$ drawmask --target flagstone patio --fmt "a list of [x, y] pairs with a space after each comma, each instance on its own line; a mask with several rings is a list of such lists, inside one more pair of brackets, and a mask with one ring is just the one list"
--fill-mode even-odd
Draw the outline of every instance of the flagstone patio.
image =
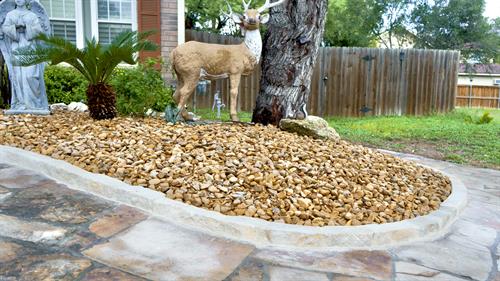
[[376, 280], [489, 280], [500, 281], [500, 171], [467, 167], [445, 162], [409, 155], [398, 154], [398, 156], [415, 161], [459, 177], [468, 189], [469, 203], [448, 235], [435, 241], [423, 242], [377, 251], [360, 250], [343, 252], [318, 252], [312, 251], [302, 252], [272, 248], [258, 249], [254, 246], [204, 234], [172, 224], [138, 209], [72, 189], [38, 173], [15, 166], [16, 163], [0, 164], [0, 280], [231, 280], [342, 280], [347, 281]]

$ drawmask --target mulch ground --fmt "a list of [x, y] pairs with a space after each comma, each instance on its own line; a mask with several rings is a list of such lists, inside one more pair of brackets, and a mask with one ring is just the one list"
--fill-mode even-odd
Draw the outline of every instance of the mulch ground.
[[292, 224], [322, 226], [329, 225], [356, 225], [393, 222], [424, 215], [438, 208], [451, 192], [450, 180], [440, 173], [371, 149], [341, 141], [317, 140], [281, 131], [274, 127], [254, 126], [242, 124], [170, 125], [163, 120], [154, 118], [138, 119], [120, 117], [113, 120], [95, 121], [84, 113], [57, 112], [50, 117], [18, 116], [0, 116], [0, 144], [14, 146], [63, 160], [91, 172], [105, 174], [131, 184], [146, 187], [165, 193], [169, 198], [228, 215], [242, 215], [272, 221]]

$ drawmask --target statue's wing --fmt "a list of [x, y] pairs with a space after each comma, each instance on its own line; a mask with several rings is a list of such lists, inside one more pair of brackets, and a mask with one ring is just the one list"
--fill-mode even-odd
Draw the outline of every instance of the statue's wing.
[[0, 50], [4, 58], [5, 63], [6, 63], [9, 70], [9, 76], [11, 75], [12, 63], [11, 64], [10, 49], [10, 45], [8, 41], [4, 39], [4, 35], [1, 29], [5, 21], [7, 13], [15, 9], [16, 7], [15, 0], [2, 0], [4, 1], [0, 1]]
[[44, 34], [49, 35], [51, 34], [50, 21], [47, 13], [45, 9], [41, 3], [37, 0], [32, 0], [30, 1], [31, 11], [36, 14], [39, 19], [41, 25], [43, 30], [44, 30]]
[[7, 13], [15, 9], [16, 7], [15, 0], [2, 0], [4, 1], [0, 1], [0, 27], [4, 23]]

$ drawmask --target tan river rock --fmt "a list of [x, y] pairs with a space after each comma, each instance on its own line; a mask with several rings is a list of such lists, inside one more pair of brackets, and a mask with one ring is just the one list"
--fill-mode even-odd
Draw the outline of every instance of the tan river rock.
[[321, 140], [303, 137], [271, 127], [236, 124], [184, 125], [168, 125], [162, 120], [150, 118], [138, 119], [120, 117], [113, 120], [95, 121], [82, 113], [59, 112], [49, 117], [0, 116], [0, 144], [14, 146], [67, 161], [88, 171], [115, 177], [130, 184], [147, 187], [165, 193], [169, 198], [228, 215], [242, 215], [292, 224], [321, 226], [330, 225], [356, 225], [393, 222], [424, 215], [438, 208], [451, 192], [451, 185], [448, 178], [437, 172], [374, 150], [343, 141]]

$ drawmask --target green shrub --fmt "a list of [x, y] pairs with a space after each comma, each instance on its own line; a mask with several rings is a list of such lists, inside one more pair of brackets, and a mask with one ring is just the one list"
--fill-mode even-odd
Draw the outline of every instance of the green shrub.
[[477, 124], [487, 124], [492, 122], [493, 118], [494, 117], [491, 117], [489, 112], [484, 112], [480, 119], [478, 120]]
[[488, 124], [492, 122], [494, 118], [491, 115], [490, 117], [490, 113], [486, 111], [486, 112], [483, 113], [481, 117], [473, 116], [469, 114], [465, 115], [464, 117], [464, 121], [467, 123], [472, 123], [480, 125], [483, 124]]
[[88, 83], [82, 76], [72, 68], [62, 66], [52, 65], [45, 68], [45, 81], [48, 100], [49, 104], [58, 103], [63, 103], [68, 104], [72, 102], [81, 102], [86, 100], [86, 91]]
[[173, 104], [172, 94], [174, 90], [166, 87], [160, 72], [154, 68], [156, 61], [149, 61], [145, 64], [141, 64], [133, 68], [123, 68], [117, 69], [110, 83], [113, 87], [117, 95], [117, 108], [120, 113], [124, 115], [140, 116], [144, 116], [149, 109], [159, 112], [163, 112], [168, 104]]

